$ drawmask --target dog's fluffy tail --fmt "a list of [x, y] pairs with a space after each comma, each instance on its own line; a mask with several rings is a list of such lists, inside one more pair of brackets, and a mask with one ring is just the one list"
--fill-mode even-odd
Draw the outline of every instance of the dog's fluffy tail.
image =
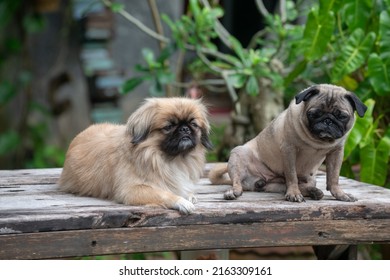
[[227, 175], [228, 170], [228, 166], [227, 163], [219, 163], [221, 164], [216, 164], [210, 171], [208, 176], [212, 184], [217, 185], [230, 185], [232, 184], [228, 174]]

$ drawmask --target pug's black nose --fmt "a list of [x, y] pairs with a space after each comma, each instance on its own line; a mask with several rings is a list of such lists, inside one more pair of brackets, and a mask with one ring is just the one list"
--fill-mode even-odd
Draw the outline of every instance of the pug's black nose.
[[182, 125], [179, 129], [179, 133], [180, 132], [184, 134], [190, 134], [191, 132], [190, 128], [186, 125]]
[[333, 121], [329, 119], [325, 119], [324, 122], [327, 126], [329, 126], [333, 124]]

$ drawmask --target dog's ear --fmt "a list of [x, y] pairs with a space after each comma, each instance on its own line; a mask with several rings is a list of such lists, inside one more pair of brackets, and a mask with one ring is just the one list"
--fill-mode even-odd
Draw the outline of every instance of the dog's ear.
[[367, 111], [367, 107], [354, 93], [350, 92], [348, 92], [345, 96], [350, 103], [352, 107], [357, 113], [360, 116], [358, 117], [363, 117], [366, 111]]
[[201, 132], [201, 142], [204, 147], [209, 150], [212, 150], [213, 149], [213, 145], [210, 140], [209, 138], [208, 131], [207, 133], [206, 129], [202, 129]]
[[142, 142], [147, 138], [151, 131], [152, 127], [152, 122], [154, 118], [154, 104], [151, 100], [146, 100], [146, 102], [132, 114], [129, 118], [127, 122], [127, 133], [130, 135], [132, 144], [138, 144]]
[[298, 104], [302, 102], [303, 101], [307, 101], [312, 97], [320, 92], [319, 87], [318, 89], [317, 85], [314, 85], [302, 91], [295, 96], [296, 104]]

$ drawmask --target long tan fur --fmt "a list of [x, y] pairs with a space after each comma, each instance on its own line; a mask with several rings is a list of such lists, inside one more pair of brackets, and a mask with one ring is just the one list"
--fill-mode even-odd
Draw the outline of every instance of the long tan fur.
[[[130, 116], [126, 125], [102, 124], [92, 125], [75, 137], [69, 147], [59, 185], [62, 190], [80, 195], [111, 199], [117, 202], [132, 205], [157, 205], [167, 208], [176, 209], [185, 214], [193, 212], [195, 199], [192, 190], [194, 185], [199, 179], [203, 172], [205, 161], [205, 147], [201, 142], [202, 137], [208, 137], [209, 127], [206, 108], [200, 101], [182, 98], [150, 98], [141, 107]], [[198, 143], [191, 151], [174, 157], [168, 155], [161, 150], [161, 144], [166, 136], [162, 131], [171, 120], [193, 119], [197, 125], [194, 133]]]

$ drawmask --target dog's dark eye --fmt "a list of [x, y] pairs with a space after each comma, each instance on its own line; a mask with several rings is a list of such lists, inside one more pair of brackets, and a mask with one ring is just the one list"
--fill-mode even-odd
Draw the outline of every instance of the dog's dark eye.
[[190, 123], [192, 127], [197, 128], [199, 127], [197, 123], [193, 122]]
[[163, 130], [167, 131], [167, 132], [172, 130], [174, 127], [174, 125], [172, 124], [168, 124], [170, 125], [165, 125], [167, 126], [163, 127]]
[[336, 118], [340, 120], [340, 121], [344, 121], [348, 119], [349, 119], [349, 115], [345, 113], [340, 111], [340, 113], [339, 111], [336, 115]]
[[324, 113], [320, 110], [311, 110], [310, 112], [309, 110], [307, 114], [308, 118], [312, 119], [316, 119], [321, 117]]

